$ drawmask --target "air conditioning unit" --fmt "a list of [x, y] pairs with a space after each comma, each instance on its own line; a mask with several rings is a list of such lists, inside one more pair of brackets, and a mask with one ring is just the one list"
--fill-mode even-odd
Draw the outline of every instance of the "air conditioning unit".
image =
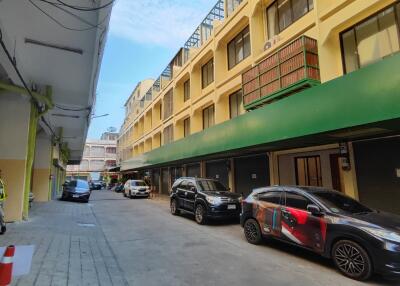
[[264, 46], [264, 50], [266, 50], [270, 49], [278, 43], [281, 39], [279, 36], [280, 35], [277, 35], [273, 37], [265, 42]]

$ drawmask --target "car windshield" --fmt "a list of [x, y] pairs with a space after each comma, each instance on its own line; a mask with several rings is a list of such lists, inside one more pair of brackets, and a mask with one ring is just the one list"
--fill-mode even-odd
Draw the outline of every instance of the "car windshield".
[[353, 199], [349, 197], [343, 195], [337, 192], [332, 192], [326, 191], [324, 192], [314, 192], [313, 194], [329, 208], [332, 212], [336, 213], [340, 213], [342, 212], [354, 214], [359, 213], [372, 212], [372, 210]]
[[133, 186], [146, 186], [146, 185], [144, 181], [132, 181], [131, 184]]
[[224, 192], [228, 190], [220, 183], [221, 182], [211, 180], [199, 180], [198, 183], [202, 191], [217, 191]]

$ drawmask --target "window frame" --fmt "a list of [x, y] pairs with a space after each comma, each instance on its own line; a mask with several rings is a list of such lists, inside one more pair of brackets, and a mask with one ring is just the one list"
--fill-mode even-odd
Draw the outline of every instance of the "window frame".
[[[400, 8], [400, 2], [396, 2], [389, 5], [372, 14], [344, 30], [339, 33], [340, 46], [341, 50], [342, 70], [343, 74], [347, 74], [345, 59], [345, 53], [344, 48], [343, 37], [342, 36], [346, 33], [352, 30], [353, 30], [356, 46], [356, 48], [358, 43], [355, 28], [360, 25], [379, 15], [379, 14], [392, 7], [393, 7], [394, 12], [395, 20], [397, 24], [397, 32], [399, 43], [399, 48], [400, 46], [400, 12], [399, 14]], [[361, 69], [360, 64], [360, 59], [359, 54], [357, 48], [357, 66], [358, 66], [357, 70]], [[400, 53], [400, 48], [399, 50], [397, 53]], [[378, 27], [379, 25], [379, 20], [378, 22]], [[396, 7], [398, 6], [399, 8]]]
[[[270, 190], [263, 192], [262, 192], [258, 194], [256, 199], [259, 201], [268, 203], [276, 205], [283, 206], [284, 204], [283, 205], [284, 200], [283, 200], [285, 197], [283, 193], [284, 193], [284, 191], [276, 189], [272, 189], [274, 190]], [[279, 194], [279, 202], [280, 203], [276, 204], [272, 202], [262, 200], [261, 197], [265, 195], [272, 194], [270, 193], [275, 193]]]
[[[203, 130], [204, 130], [211, 127], [215, 125], [215, 106], [213, 103], [202, 110], [203, 120]], [[212, 115], [213, 115], [212, 119], [212, 123], [210, 126], [210, 111], [212, 108]], [[206, 128], [205, 119], [205, 113], [207, 113], [207, 123], [208, 123]]]
[[[211, 59], [207, 61], [204, 65], [201, 66], [201, 75], [202, 89], [204, 89], [212, 83], [214, 82], [214, 57], [211, 58]], [[210, 68], [211, 70], [211, 78], [209, 78], [210, 76]]]
[[173, 124], [171, 124], [167, 126], [163, 129], [163, 145], [165, 145], [173, 142], [174, 140], [173, 128]]
[[[275, 0], [269, 5], [267, 7], [265, 11], [266, 15], [266, 23], [268, 26], [268, 12], [269, 8], [275, 5], [276, 7], [277, 19], [276, 21], [278, 34], [282, 32], [292, 25], [294, 23], [306, 15], [314, 9], [315, 5], [314, 1], [317, 1], [315, 0], [307, 0], [307, 12], [298, 18], [295, 19], [294, 16], [292, 1], [294, 0], [286, 0], [289, 1], [290, 9], [291, 23], [281, 30], [280, 28], [279, 21], [280, 17], [279, 16], [279, 12], [278, 1], [280, 0]], [[267, 38], [268, 40], [272, 38], [270, 34], [269, 36], [269, 28], [267, 25]], [[310, 7], [310, 2], [314, 3], [313, 4], [311, 10]]]
[[[236, 91], [229, 95], [229, 113], [230, 119], [236, 118], [244, 113], [243, 110], [245, 110], [240, 107], [243, 106], [243, 100], [242, 89], [240, 89]], [[238, 94], [241, 99], [241, 103], [239, 106], [238, 104], [236, 105], [236, 109], [237, 115], [236, 116], [232, 116], [232, 100], [231, 100], [233, 96], [237, 96], [236, 97], [238, 96]], [[236, 98], [236, 102], [237, 102], [237, 98]]]
[[[228, 42], [227, 47], [227, 54], [228, 70], [232, 69], [251, 55], [251, 47], [250, 32], [249, 25], [248, 25], [242, 29], [232, 40]], [[237, 43], [240, 39], [241, 41], [241, 46], [243, 55], [243, 58], [239, 60], [236, 58], [237, 54], [237, 47], [238, 47]], [[248, 34], [249, 47], [249, 51], [248, 55], [245, 55], [245, 35]], [[235, 62], [232, 64], [230, 60], [230, 46], [233, 45], [234, 59]]]
[[184, 96], [183, 95], [184, 102], [188, 101], [190, 98], [190, 79], [187, 79], [183, 84], [183, 94]]
[[[190, 135], [191, 134], [190, 129], [190, 117], [188, 117], [184, 119], [183, 122], [183, 130], [184, 132], [183, 131], [184, 138]], [[188, 128], [185, 127], [187, 127], [186, 124], [188, 121]]]
[[[293, 208], [302, 211], [308, 212], [307, 210], [307, 206], [311, 204], [314, 204], [319, 205], [312, 200], [308, 197], [296, 191], [290, 190], [285, 190], [283, 195], [282, 206], [286, 208]], [[287, 194], [293, 194], [301, 197], [306, 199], [309, 203], [306, 205], [306, 209], [302, 209], [297, 207], [289, 206], [287, 204]]]

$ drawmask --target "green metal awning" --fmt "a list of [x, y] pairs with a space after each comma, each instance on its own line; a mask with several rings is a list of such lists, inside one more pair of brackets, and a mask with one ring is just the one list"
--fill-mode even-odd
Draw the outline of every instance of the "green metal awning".
[[[372, 131], [381, 134], [400, 130], [400, 102], [400, 54], [396, 54], [362, 69], [325, 83], [308, 89], [210, 128], [138, 156], [122, 163], [121, 170], [131, 170], [178, 161], [187, 160], [191, 158], [208, 156], [214, 154], [227, 153], [250, 148], [258, 148], [262, 146], [264, 150], [284, 148], [290, 143], [315, 145], [321, 142], [337, 142], [347, 136], [345, 132], [355, 128], [370, 126]], [[362, 132], [358, 131], [361, 137]]]

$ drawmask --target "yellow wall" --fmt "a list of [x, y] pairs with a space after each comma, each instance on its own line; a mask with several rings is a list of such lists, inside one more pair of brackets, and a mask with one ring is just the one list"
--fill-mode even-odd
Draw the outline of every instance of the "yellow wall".
[[[214, 30], [210, 38], [199, 47], [190, 49], [190, 59], [181, 67], [174, 67], [174, 76], [171, 81], [163, 80], [161, 91], [153, 95], [153, 101], [138, 112], [128, 116], [134, 127], [136, 136], [127, 144], [120, 145], [120, 149], [135, 147], [133, 154], [124, 160], [159, 147], [163, 143], [158, 141], [158, 134], [163, 132], [164, 128], [173, 123], [174, 127], [174, 141], [183, 137], [183, 119], [190, 117], [191, 133], [202, 131], [202, 110], [210, 104], [215, 104], [215, 124], [229, 120], [229, 95], [241, 88], [241, 74], [299, 36], [306, 35], [317, 40], [318, 44], [321, 82], [325, 82], [343, 75], [339, 35], [343, 31], [387, 6], [395, 2], [395, 0], [314, 0], [314, 9], [296, 21], [284, 30], [276, 37], [276, 41], [270, 49], [264, 51], [264, 45], [267, 40], [266, 8], [274, 1], [270, 0], [244, 0], [233, 13], [223, 20], [214, 22]], [[251, 55], [228, 71], [227, 61], [227, 44], [248, 24], [250, 31]], [[174, 103], [173, 116], [167, 120], [160, 120], [160, 105], [165, 95], [172, 87], [174, 94]], [[214, 82], [205, 88], [201, 88], [201, 66], [211, 58], [214, 58]], [[346, 192], [357, 198], [357, 189], [354, 172], [343, 174], [343, 179], [346, 183]], [[190, 99], [183, 103], [183, 83], [190, 78]], [[152, 145], [143, 143], [149, 138], [153, 138]], [[121, 128], [122, 138], [127, 130]], [[149, 113], [152, 119], [149, 123]]]
[[8, 197], [5, 203], [5, 215], [6, 221], [17, 221], [22, 219], [23, 206], [23, 202], [25, 174], [25, 169], [26, 161], [22, 160], [0, 159], [0, 167], [2, 178], [6, 186], [6, 190]]
[[35, 197], [35, 201], [44, 202], [48, 201], [49, 200], [50, 184], [50, 168], [46, 168], [48, 169], [34, 169], [33, 172], [33, 180], [32, 191]]

